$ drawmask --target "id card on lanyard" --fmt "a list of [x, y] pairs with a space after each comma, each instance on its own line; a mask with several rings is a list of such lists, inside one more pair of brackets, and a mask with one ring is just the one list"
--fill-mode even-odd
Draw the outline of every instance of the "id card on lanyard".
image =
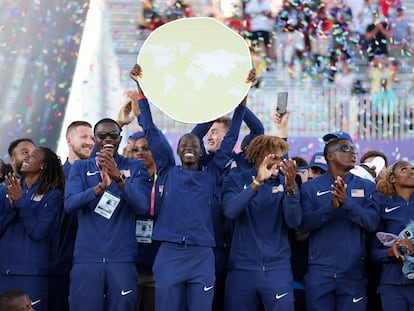
[[[152, 235], [154, 223], [153, 225], [153, 219], [148, 219], [144, 220], [140, 219], [136, 219], [136, 238], [138, 243], [152, 243]], [[155, 209], [155, 192], [157, 175], [155, 175], [154, 180], [152, 187], [151, 193], [150, 210], [150, 217], [152, 218], [154, 217]]]
[[107, 191], [105, 191], [102, 196], [97, 205], [95, 208], [94, 212], [108, 219], [110, 219], [112, 216], [117, 206], [119, 205], [120, 200], [121, 199]]
[[[101, 197], [97, 205], [94, 210], [94, 212], [102, 216], [107, 219], [110, 219], [115, 211], [116, 207], [119, 205], [120, 199], [120, 198], [113, 194], [108, 191], [105, 191]], [[100, 174], [101, 178], [102, 180], [103, 178], [102, 171], [96, 158], [95, 157], [95, 162]]]

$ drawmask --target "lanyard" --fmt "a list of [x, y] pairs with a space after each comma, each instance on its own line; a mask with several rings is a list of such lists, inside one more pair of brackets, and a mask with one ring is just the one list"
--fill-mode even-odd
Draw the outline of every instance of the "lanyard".
[[157, 175], [158, 174], [154, 173], [154, 178], [151, 192], [150, 209], [150, 216], [153, 217], [155, 213], [155, 195], [156, 185]]
[[101, 177], [101, 180], [103, 180], [103, 174], [98, 162], [97, 157], [95, 157], [95, 162]]

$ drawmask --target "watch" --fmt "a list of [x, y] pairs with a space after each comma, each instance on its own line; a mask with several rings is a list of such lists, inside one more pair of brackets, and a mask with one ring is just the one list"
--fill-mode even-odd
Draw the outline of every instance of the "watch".
[[121, 173], [118, 179], [115, 180], [116, 184], [117, 183], [125, 182], [126, 178], [126, 176], [122, 173]]
[[295, 195], [297, 192], [297, 188], [295, 187], [291, 189], [287, 189], [286, 192], [288, 195]]

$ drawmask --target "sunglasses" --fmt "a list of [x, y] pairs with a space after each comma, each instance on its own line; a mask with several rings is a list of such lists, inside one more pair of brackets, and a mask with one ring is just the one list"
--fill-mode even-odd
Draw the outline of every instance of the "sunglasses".
[[359, 150], [358, 149], [356, 146], [347, 144], [343, 144], [336, 146], [331, 152], [333, 153], [338, 151], [340, 150], [347, 153], [349, 152], [358, 153]]
[[150, 148], [148, 147], [144, 147], [140, 148], [134, 148], [130, 151], [132, 151], [132, 153], [136, 153], [141, 152], [139, 151], [146, 153], [144, 152], [149, 152], [150, 150]]
[[114, 131], [110, 132], [99, 132], [96, 134], [99, 139], [102, 140], [109, 136], [110, 138], [115, 140], [119, 138], [120, 136], [120, 132]]

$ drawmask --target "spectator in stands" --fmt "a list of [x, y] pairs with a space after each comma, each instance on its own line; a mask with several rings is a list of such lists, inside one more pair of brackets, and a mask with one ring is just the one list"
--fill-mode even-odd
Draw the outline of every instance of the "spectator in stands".
[[34, 311], [32, 302], [29, 297], [27, 293], [21, 290], [15, 289], [9, 289], [0, 293], [0, 311]]
[[304, 35], [303, 35], [302, 31], [304, 16], [303, 11], [293, 5], [288, 1], [284, 1], [283, 6], [278, 15], [278, 26], [280, 27], [279, 40], [278, 44], [282, 50], [281, 56], [283, 64], [287, 64], [289, 67], [289, 73], [292, 78], [296, 78], [296, 58], [299, 62], [299, 71], [302, 71], [304, 61], [305, 45]]
[[307, 274], [305, 278], [307, 309], [311, 311], [322, 310], [366, 310], [365, 278], [364, 259], [366, 252], [365, 238], [368, 231], [373, 231], [378, 227], [379, 217], [375, 204], [370, 197], [375, 191], [375, 185], [350, 173], [349, 172], [356, 164], [356, 148], [348, 138], [337, 138], [336, 132], [323, 136], [326, 143], [324, 150], [324, 155], [328, 165], [328, 172], [303, 184], [301, 190], [301, 201], [303, 212], [303, 231], [310, 233], [309, 265]]
[[261, 135], [252, 140], [247, 150], [247, 159], [255, 165], [252, 169], [240, 172], [226, 176], [223, 186], [223, 209], [226, 216], [235, 221], [235, 226], [229, 261], [229, 269], [226, 282], [225, 303], [225, 310], [256, 310], [261, 300], [266, 310], [293, 310], [293, 304], [292, 275], [290, 269], [290, 249], [288, 239], [288, 228], [296, 228], [301, 222], [301, 212], [299, 202], [299, 196], [295, 182], [296, 166], [293, 160], [284, 159], [283, 155], [287, 152], [288, 144], [280, 138], [265, 135]]
[[370, 89], [373, 106], [375, 110], [375, 121], [378, 126], [378, 136], [387, 137], [394, 126], [394, 119], [396, 103], [396, 96], [393, 85], [395, 74], [393, 65], [389, 62], [388, 57], [384, 57], [376, 56], [372, 61], [372, 65], [367, 71], [368, 78], [370, 79]]
[[332, 27], [332, 37], [333, 41], [332, 46], [332, 50], [330, 54], [330, 63], [329, 80], [332, 82], [337, 71], [336, 67], [338, 62], [342, 60], [346, 60], [352, 58], [351, 50], [349, 45], [350, 29], [350, 24], [352, 20], [352, 11], [351, 9], [344, 0], [336, 0], [334, 5], [330, 8], [329, 13], [333, 20]]
[[379, 0], [378, 2], [381, 10], [381, 14], [386, 18], [389, 18], [393, 13], [393, 9], [401, 5], [401, 0]]
[[388, 56], [388, 49], [389, 41], [391, 34], [390, 29], [390, 25], [385, 21], [381, 21], [380, 16], [378, 10], [376, 10], [372, 13], [373, 15], [373, 23], [367, 26], [365, 34], [366, 42], [365, 51], [369, 62], [372, 62], [376, 56]]
[[267, 0], [250, 0], [247, 4], [245, 11], [250, 20], [250, 30], [252, 34], [252, 38], [251, 38], [253, 45], [258, 46], [263, 51], [262, 54], [266, 56], [268, 64], [270, 61], [271, 56], [270, 50], [271, 42], [272, 38], [273, 22], [271, 7]]
[[28, 293], [30, 297], [38, 302], [36, 306], [38, 311], [47, 310], [48, 302], [48, 278], [50, 258], [50, 239], [53, 227], [59, 212], [62, 208], [64, 187], [65, 180], [60, 159], [51, 149], [44, 147], [38, 147], [31, 150], [22, 162], [20, 170], [22, 180], [11, 174], [7, 175], [8, 188], [1, 187], [0, 216], [0, 258], [0, 291], [10, 288], [18, 288]]
[[314, 67], [312, 69], [316, 71], [317, 74], [324, 72], [327, 66], [328, 61], [330, 54], [329, 52], [332, 46], [332, 19], [329, 18], [327, 10], [327, 6], [323, 3], [321, 3], [312, 11], [309, 28], [310, 34], [311, 53], [313, 60]]
[[365, 39], [366, 31], [368, 26], [374, 23], [373, 12], [378, 10], [377, 6], [373, 0], [364, 0], [364, 3], [359, 13], [355, 14], [353, 18], [354, 30], [354, 35], [358, 36], [357, 44], [358, 56], [360, 58], [365, 58], [364, 52], [364, 48], [362, 48], [366, 46], [366, 37]]
[[[372, 258], [382, 265], [381, 281], [378, 290], [381, 296], [382, 306], [384, 311], [400, 310], [408, 311], [413, 309], [414, 303], [414, 296], [412, 295], [414, 288], [414, 280], [406, 278], [403, 274], [402, 269], [404, 258], [402, 253], [407, 252], [410, 256], [414, 256], [414, 247], [412, 243], [408, 238], [412, 239], [408, 235], [406, 239], [395, 238], [391, 247], [384, 246], [376, 238], [372, 242]], [[387, 197], [380, 204], [380, 215], [381, 219], [378, 231], [395, 234], [396, 235], [414, 219], [414, 209], [412, 208], [414, 203], [414, 168], [412, 164], [407, 161], [398, 161], [388, 168], [385, 178], [378, 182], [378, 191]]]
[[404, 15], [405, 7], [400, 5], [395, 8], [396, 14], [394, 18], [390, 19], [390, 57], [394, 57], [398, 61], [399, 65], [403, 64], [405, 60], [409, 60], [409, 64], [411, 64], [412, 54], [412, 42], [411, 21], [408, 17]]
[[351, 69], [352, 67], [351, 59], [345, 59], [338, 62], [339, 66], [337, 68], [338, 70], [334, 78], [336, 97], [335, 97], [337, 101], [334, 109], [338, 109], [336, 114], [339, 118], [340, 122], [340, 129], [348, 131], [352, 133], [357, 130], [353, 128], [357, 122], [358, 108], [358, 101], [352, 99], [353, 94], [354, 90], [354, 86], [356, 79], [356, 75], [355, 71]]
[[136, 213], [146, 213], [149, 208], [150, 188], [151, 184], [147, 170], [142, 162], [126, 158], [117, 153], [121, 138], [121, 129], [118, 123], [112, 119], [104, 118], [97, 122], [94, 127], [96, 157], [81, 161], [75, 161], [70, 171], [65, 190], [65, 209], [69, 214], [77, 212], [78, 220], [78, 230], [75, 244], [73, 268], [71, 272], [69, 305], [72, 310], [132, 310], [136, 308], [137, 290], [137, 274], [136, 267], [137, 251], [135, 229]]
[[156, 5], [154, 5], [154, 0], [144, 0], [140, 3], [142, 3], [142, 13], [140, 17], [139, 25], [138, 26], [140, 30], [146, 30], [153, 31], [164, 23], [164, 21]]

